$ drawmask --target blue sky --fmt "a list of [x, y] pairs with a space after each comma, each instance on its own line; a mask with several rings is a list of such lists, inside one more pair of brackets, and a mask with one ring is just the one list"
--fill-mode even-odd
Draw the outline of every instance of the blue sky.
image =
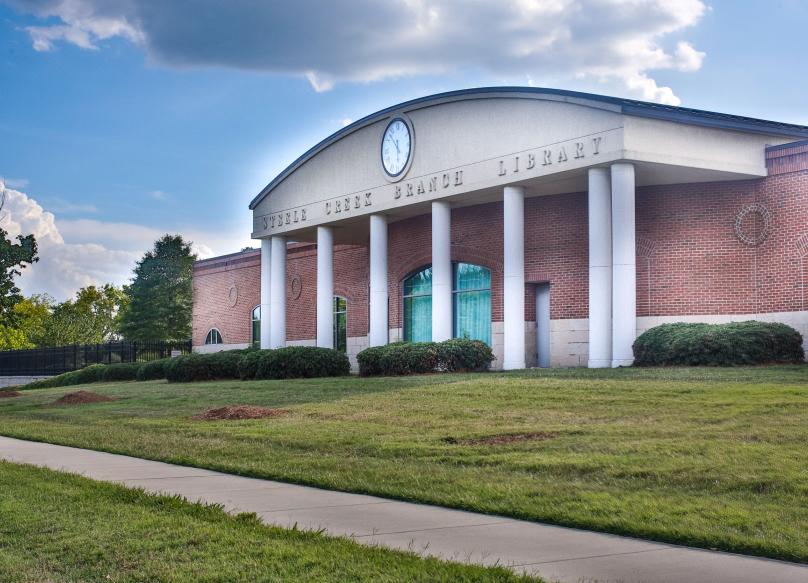
[[126, 281], [134, 261], [160, 232], [180, 232], [194, 241], [203, 256], [231, 252], [251, 243], [248, 202], [270, 179], [305, 150], [346, 123], [403, 100], [442, 91], [482, 85], [540, 85], [639, 98], [808, 125], [808, 72], [801, 44], [808, 18], [808, 1], [595, 0], [517, 0], [499, 3], [445, 0], [374, 3], [369, 0], [321, 2], [306, 0], [280, 8], [243, 0], [228, 3], [95, 0], [0, 0], [0, 173], [8, 190], [3, 229], [35, 231], [43, 243], [43, 261], [23, 277], [24, 291], [66, 297], [82, 284]]

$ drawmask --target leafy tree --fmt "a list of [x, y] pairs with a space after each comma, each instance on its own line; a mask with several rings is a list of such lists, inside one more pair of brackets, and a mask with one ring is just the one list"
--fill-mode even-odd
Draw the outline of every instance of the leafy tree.
[[90, 344], [107, 342], [119, 338], [120, 314], [128, 299], [122, 289], [106, 283], [103, 287], [89, 286], [78, 291], [74, 300], [68, 300], [54, 306], [50, 318], [44, 323], [44, 334], [39, 343], [41, 345], [59, 346], [73, 344]]
[[11, 350], [33, 348], [35, 345], [28, 340], [25, 333], [20, 329], [0, 324], [0, 350]]
[[28, 347], [47, 345], [47, 329], [55, 303], [52, 297], [46, 294], [41, 295], [37, 294], [22, 300], [13, 307], [18, 329], [23, 332], [26, 338]]
[[193, 293], [192, 280], [193, 264], [197, 256], [192, 253], [190, 245], [179, 235], [165, 235], [156, 242], [153, 250], [147, 252], [136, 266], [132, 283], [124, 288], [129, 301], [121, 316], [121, 331], [124, 337], [130, 340], [184, 340], [191, 337]]
[[[9, 327], [16, 327], [16, 316], [12, 308], [23, 299], [20, 289], [16, 285], [14, 279], [21, 275], [22, 271], [26, 266], [38, 261], [36, 240], [33, 234], [16, 236], [16, 243], [8, 237], [8, 232], [0, 226], [0, 324]], [[4, 190], [0, 184], [0, 212], [5, 200]]]

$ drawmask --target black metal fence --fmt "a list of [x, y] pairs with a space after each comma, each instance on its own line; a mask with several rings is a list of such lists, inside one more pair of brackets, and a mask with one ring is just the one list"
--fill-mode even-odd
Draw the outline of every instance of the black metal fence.
[[0, 351], [0, 376], [24, 376], [55, 375], [79, 369], [89, 365], [98, 363], [105, 364], [143, 362], [168, 357], [175, 353], [188, 354], [192, 351], [191, 340], [174, 342], [166, 341], [125, 341], [86, 345], [74, 345], [20, 350]]

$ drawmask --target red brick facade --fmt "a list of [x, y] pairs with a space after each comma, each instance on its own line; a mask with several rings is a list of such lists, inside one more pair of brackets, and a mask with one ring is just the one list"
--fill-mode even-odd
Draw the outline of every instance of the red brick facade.
[[[637, 316], [749, 314], [808, 310], [808, 144], [789, 148], [772, 148], [767, 154], [770, 177], [756, 180], [675, 185], [638, 188], [636, 200], [637, 250]], [[535, 321], [534, 283], [551, 283], [551, 318], [560, 320], [588, 317], [587, 198], [585, 192], [525, 199], [526, 320]], [[210, 327], [218, 328], [226, 344], [250, 343], [252, 310], [260, 301], [260, 251], [244, 253], [197, 262], [194, 274], [194, 345], [201, 345]], [[481, 264], [492, 270], [492, 320], [502, 322], [502, 203], [493, 203], [452, 210], [452, 260]], [[431, 262], [431, 219], [428, 214], [389, 224], [390, 328], [401, 327], [402, 281], [407, 275]], [[297, 244], [289, 246], [287, 272], [287, 340], [313, 340], [316, 326], [316, 245]], [[363, 246], [337, 246], [335, 252], [335, 291], [348, 299], [348, 337], [366, 336], [368, 328], [368, 249]], [[748, 238], [763, 240], [757, 246], [740, 240], [738, 230]]]

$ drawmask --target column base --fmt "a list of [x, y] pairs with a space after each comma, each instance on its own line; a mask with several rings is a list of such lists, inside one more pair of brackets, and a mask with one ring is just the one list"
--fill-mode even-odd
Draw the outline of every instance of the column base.
[[519, 370], [527, 368], [524, 360], [520, 362], [509, 362], [507, 361], [503, 363], [503, 370]]
[[613, 361], [609, 359], [589, 359], [587, 366], [589, 368], [609, 368], [613, 366]]
[[614, 368], [627, 366], [632, 366], [634, 359], [615, 359], [611, 361], [611, 367]]

